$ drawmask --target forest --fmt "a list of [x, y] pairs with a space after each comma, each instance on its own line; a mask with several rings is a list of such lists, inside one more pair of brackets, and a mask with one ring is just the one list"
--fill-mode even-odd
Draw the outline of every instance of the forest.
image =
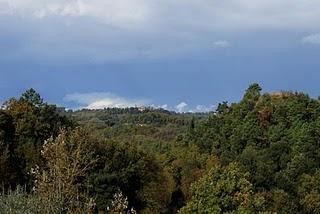
[[29, 89], [17, 98], [11, 98], [2, 104], [0, 111], [0, 213], [116, 213], [121, 214], [146, 213], [179, 214], [199, 213], [204, 214], [235, 213], [300, 213], [305, 214], [320, 213], [320, 99], [312, 98], [305, 93], [286, 91], [263, 93], [259, 84], [255, 83], [249, 86], [237, 103], [221, 102], [213, 112], [199, 113], [181, 113], [148, 107], [117, 108], [70, 110], [45, 102], [34, 89]]

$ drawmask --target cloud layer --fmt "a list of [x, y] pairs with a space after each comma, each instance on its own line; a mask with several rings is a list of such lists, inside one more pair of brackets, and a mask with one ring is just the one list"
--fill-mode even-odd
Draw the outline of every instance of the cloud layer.
[[241, 28], [281, 27], [290, 28], [302, 28], [318, 26], [320, 7], [320, 2], [316, 0], [303, 1], [297, 0], [263, 0], [259, 1], [249, 0], [227, 0], [223, 1], [211, 0], [178, 0], [174, 1], [166, 0], [120, 0], [116, 1], [110, 0], [44, 0], [40, 1], [32, 0], [0, 0], [0, 12], [3, 14], [9, 14], [42, 18], [50, 16], [91, 17], [117, 27], [126, 28], [142, 27], [155, 28], [162, 25], [169, 25], [202, 28], [212, 30], [216, 28], [224, 28], [228, 29]]
[[153, 59], [180, 56], [201, 51], [211, 50], [212, 46], [221, 48], [230, 47], [241, 33], [248, 32], [281, 30], [286, 31], [290, 30], [300, 32], [319, 30], [320, 16], [320, 1], [316, 0], [303, 1], [299, 0], [263, 0], [259, 1], [249, 0], [227, 0], [223, 1], [213, 0], [119, 0], [40, 0], [0, 0], [0, 29], [2, 33], [0, 37], [0, 44], [6, 40], [15, 39], [14, 46], [9, 48], [10, 52], [0, 58], [6, 61], [29, 58], [27, 60], [45, 63], [65, 62], [66, 60], [70, 63], [92, 63], [96, 64], [119, 60], [144, 59]]

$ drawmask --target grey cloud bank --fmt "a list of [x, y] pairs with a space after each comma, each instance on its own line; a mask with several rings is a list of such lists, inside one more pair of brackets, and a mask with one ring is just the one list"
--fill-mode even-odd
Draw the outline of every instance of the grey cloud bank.
[[272, 0], [228, 0], [224, 1], [210, 0], [178, 0], [174, 1], [166, 0], [120, 0], [116, 1], [106, 0], [45, 0], [41, 1], [29, 0], [0, 0], [0, 29], [11, 27], [9, 31], [4, 31], [8, 38], [15, 38], [21, 42], [12, 49], [7, 58], [13, 60], [29, 57], [31, 61], [38, 63], [62, 63], [66, 60], [70, 63], [85, 63], [98, 64], [108, 62], [141, 59], [150, 60], [181, 56], [210, 50], [212, 46], [217, 49], [231, 47], [231, 42], [242, 33], [250, 31], [272, 31], [276, 30], [313, 31], [319, 28], [320, 18], [320, 1], [313, 0], [309, 1], [287, 0], [280, 1]]
[[316, 0], [303, 1], [295, 0], [285, 0], [281, 1], [271, 0], [262, 0], [258, 1], [250, 0], [227, 0], [223, 1], [211, 0], [178, 0], [174, 1], [166, 0], [120, 0], [116, 1], [108, 0], [45, 0], [41, 1], [29, 0], [0, 0], [0, 10], [2, 14], [18, 15], [25, 16], [32, 16], [36, 18], [42, 18], [50, 16], [79, 17], [92, 17], [107, 24], [122, 28], [126, 28], [135, 29], [139, 28], [142, 30], [146, 27], [156, 29], [159, 25], [192, 26], [199, 28], [215, 30], [213, 28], [252, 28], [269, 27], [304, 28], [317, 26], [316, 20], [319, 22], [320, 2]]

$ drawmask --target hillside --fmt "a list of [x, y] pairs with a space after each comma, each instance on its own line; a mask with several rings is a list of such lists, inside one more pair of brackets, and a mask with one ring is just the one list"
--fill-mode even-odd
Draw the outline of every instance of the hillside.
[[205, 113], [175, 113], [163, 109], [139, 108], [88, 110], [66, 111], [44, 102], [34, 90], [29, 90], [19, 98], [12, 99], [5, 103], [0, 113], [0, 181], [3, 185], [1, 189], [0, 210], [7, 210], [14, 205], [17, 210], [30, 210], [30, 213], [37, 213], [44, 209], [51, 213], [69, 212], [74, 213], [233, 213], [320, 213], [320, 101], [298, 92], [277, 92], [261, 93], [262, 89], [258, 84], [252, 84], [245, 92], [243, 98], [237, 103], [224, 102], [219, 104], [215, 112]]

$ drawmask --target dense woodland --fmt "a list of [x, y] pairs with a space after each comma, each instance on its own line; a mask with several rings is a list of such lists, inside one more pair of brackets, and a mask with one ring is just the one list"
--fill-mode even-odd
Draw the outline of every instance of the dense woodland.
[[176, 113], [161, 109], [141, 108], [66, 111], [62, 108], [44, 102], [38, 93], [32, 89], [28, 90], [18, 98], [13, 98], [3, 103], [0, 113], [0, 213], [183, 213], [320, 213], [320, 100], [311, 98], [307, 94], [294, 92], [261, 93], [259, 84], [252, 84], [244, 93], [243, 98], [237, 103], [221, 102], [215, 111], [207, 113]]

